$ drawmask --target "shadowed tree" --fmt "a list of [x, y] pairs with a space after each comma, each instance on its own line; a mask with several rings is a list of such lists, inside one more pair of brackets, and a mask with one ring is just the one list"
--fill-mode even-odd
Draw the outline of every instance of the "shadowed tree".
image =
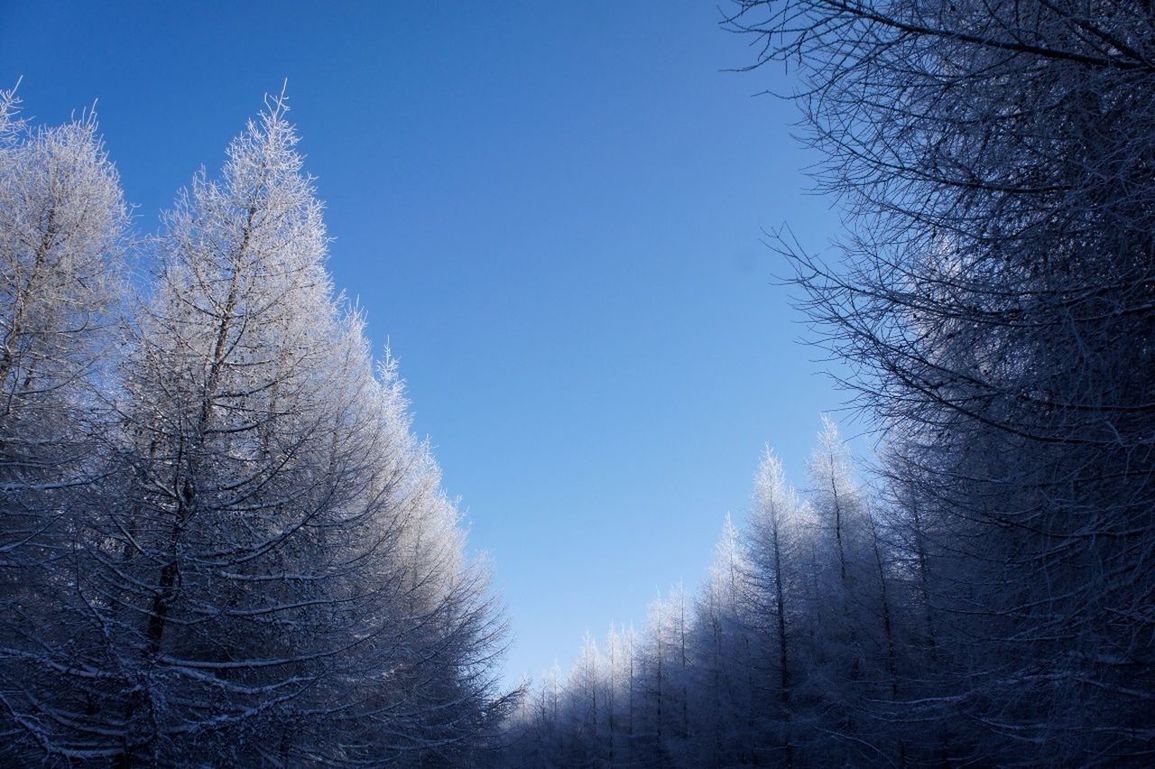
[[807, 308], [833, 351], [851, 365], [847, 381], [902, 456], [901, 480], [925, 530], [943, 534], [942, 563], [932, 564], [937, 640], [958, 667], [951, 711], [972, 733], [943, 759], [1011, 764], [1143, 765], [1151, 762], [1149, 709], [1155, 697], [1155, 620], [1147, 609], [1155, 589], [1155, 378], [1155, 146], [1155, 15], [1149, 3], [896, 0], [877, 2], [738, 0], [729, 25], [763, 42], [757, 62], [797, 61], [809, 139], [827, 158], [816, 174], [822, 188], [840, 196], [849, 210], [852, 232], [826, 260], [783, 242], [808, 296]]

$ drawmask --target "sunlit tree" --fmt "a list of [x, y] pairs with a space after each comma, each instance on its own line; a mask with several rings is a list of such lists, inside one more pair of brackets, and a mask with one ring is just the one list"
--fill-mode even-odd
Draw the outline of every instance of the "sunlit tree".
[[0, 93], [0, 761], [13, 761], [31, 753], [59, 760], [70, 746], [58, 737], [70, 706], [83, 704], [61, 683], [63, 670], [86, 671], [85, 640], [100, 632], [78, 587], [78, 551], [84, 547], [84, 523], [97, 486], [107, 469], [102, 460], [107, 414], [101, 388], [115, 353], [116, 326], [127, 215], [115, 169], [106, 157], [92, 114], [66, 125], [34, 129], [16, 120], [17, 101], [11, 92]]

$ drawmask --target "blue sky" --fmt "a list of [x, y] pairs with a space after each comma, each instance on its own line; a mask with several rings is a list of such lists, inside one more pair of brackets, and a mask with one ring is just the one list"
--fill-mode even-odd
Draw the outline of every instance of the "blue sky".
[[97, 101], [101, 127], [143, 234], [200, 165], [218, 169], [225, 145], [285, 77], [306, 160], [327, 210], [333, 277], [365, 310], [377, 349], [389, 341], [409, 384], [418, 431], [432, 437], [448, 488], [468, 513], [471, 547], [487, 553], [514, 632], [508, 678], [571, 660], [586, 630], [600, 637], [611, 622], [643, 624], [647, 602], [680, 579], [691, 589], [704, 573], [725, 512], [744, 514], [761, 445], [769, 440], [800, 482], [820, 413], [843, 400], [823, 377], [788, 289], [773, 282], [786, 266], [762, 244], [763, 232], [787, 222], [805, 246], [823, 250], [841, 226], [829, 200], [809, 194], [802, 168], [812, 161], [790, 136], [795, 107], [758, 93], [787, 87], [778, 68], [743, 74], [723, 71], [754, 60], [748, 41], [720, 30], [716, 5], [688, 0], [465, 3], [2, 2], [0, 6], [0, 86], [21, 82], [26, 117], [56, 123]]

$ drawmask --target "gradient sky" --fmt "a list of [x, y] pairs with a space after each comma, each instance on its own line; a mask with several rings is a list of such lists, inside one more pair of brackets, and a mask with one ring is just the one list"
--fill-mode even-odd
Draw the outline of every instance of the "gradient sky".
[[376, 348], [390, 343], [408, 383], [419, 432], [432, 437], [450, 494], [461, 496], [474, 550], [487, 553], [513, 632], [507, 679], [570, 663], [586, 631], [600, 638], [611, 622], [644, 624], [647, 603], [680, 579], [691, 590], [702, 577], [726, 511], [744, 516], [761, 447], [770, 441], [800, 482], [821, 412], [843, 402], [815, 363], [820, 351], [797, 343], [807, 332], [787, 290], [773, 280], [787, 268], [763, 243], [763, 231], [788, 223], [804, 246], [824, 249], [841, 225], [828, 200], [810, 194], [802, 168], [811, 160], [790, 136], [796, 108], [759, 92], [788, 88], [778, 67], [742, 74], [724, 71], [753, 61], [751, 42], [720, 30], [718, 7], [700, 0], [438, 3], [36, 2], [0, 0], [0, 87], [21, 81], [25, 117], [53, 124], [93, 104], [142, 234], [202, 164], [215, 173], [227, 142], [287, 78], [293, 118], [327, 212], [333, 277], [365, 309]]

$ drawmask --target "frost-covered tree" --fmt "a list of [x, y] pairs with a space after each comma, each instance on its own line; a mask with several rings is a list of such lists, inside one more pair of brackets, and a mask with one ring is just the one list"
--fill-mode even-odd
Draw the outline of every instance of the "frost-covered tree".
[[750, 633], [747, 584], [751, 572], [741, 534], [727, 514], [706, 579], [696, 599], [691, 632], [692, 656], [695, 661], [691, 702], [691, 719], [695, 727], [694, 764], [704, 767], [726, 767], [753, 753], [754, 738], [748, 717], [755, 711], [753, 682], [751, 674], [752, 656], [756, 650]]
[[74, 699], [61, 683], [63, 670], [84, 669], [86, 661], [78, 652], [92, 629], [89, 608], [77, 589], [77, 553], [83, 546], [84, 516], [105, 468], [100, 461], [105, 411], [99, 389], [111, 352], [122, 270], [121, 261], [127, 215], [115, 169], [107, 159], [92, 115], [62, 126], [33, 129], [15, 120], [17, 103], [12, 92], [0, 93], [0, 762], [9, 763], [28, 753], [58, 758], [61, 746], [55, 738], [61, 720], [69, 717], [55, 708]]
[[608, 676], [604, 661], [596, 641], [588, 635], [583, 643], [577, 659], [566, 683], [566, 691], [568, 707], [567, 743], [563, 758], [566, 765], [582, 765], [600, 767], [606, 764], [610, 740], [606, 724]]
[[[831, 565], [830, 589], [839, 593], [848, 600], [852, 585], [860, 576], [857, 572], [861, 566], [866, 514], [864, 497], [853, 480], [845, 444], [834, 421], [823, 414], [822, 425], [809, 467], [810, 497], [820, 535], [821, 544]], [[769, 483], [760, 478], [760, 493], [762, 485]]]
[[813, 734], [813, 742], [824, 742], [833, 762], [862, 761], [856, 746], [866, 728], [855, 703], [869, 674], [869, 619], [874, 581], [868, 554], [867, 523], [868, 516], [865, 495], [852, 476], [849, 453], [835, 423], [825, 415], [808, 468], [809, 488], [811, 585], [809, 606], [814, 642], [809, 661], [812, 695], [822, 702], [832, 734]]
[[650, 605], [648, 627], [639, 646], [637, 672], [640, 698], [635, 719], [634, 743], [650, 766], [668, 765], [685, 755], [689, 724], [688, 688], [690, 684], [691, 672], [689, 615], [684, 591], [680, 585]]
[[445, 496], [440, 485], [440, 473], [426, 443], [417, 444], [405, 470], [409, 483], [398, 498], [406, 520], [399, 552], [388, 559], [399, 578], [400, 591], [388, 597], [388, 604], [403, 609], [391, 619], [392, 635], [386, 635], [388, 687], [369, 679], [374, 705], [356, 716], [377, 742], [369, 758], [393, 754], [401, 766], [476, 766], [489, 748], [489, 739], [520, 693], [499, 694], [496, 663], [503, 649], [506, 626], [488, 591], [488, 575], [483, 563], [469, 561], [464, 554], [464, 533], [456, 504]]
[[633, 689], [632, 670], [635, 642], [633, 630], [611, 627], [606, 642], [604, 656], [606, 683], [605, 691], [606, 697], [605, 707], [607, 734], [607, 764], [615, 767], [627, 753], [632, 733], [632, 695]]
[[800, 611], [792, 603], [800, 597], [802, 585], [795, 575], [798, 564], [796, 553], [800, 543], [801, 505], [794, 492], [787, 484], [781, 463], [768, 447], [755, 475], [754, 502], [748, 545], [750, 567], [747, 580], [751, 634], [756, 646], [755, 663], [750, 674], [756, 702], [762, 703], [756, 729], [757, 753], [773, 755], [775, 761], [788, 768], [794, 765], [795, 744], [793, 712], [797, 705], [797, 681], [801, 676], [797, 639]]
[[92, 431], [93, 395], [102, 355], [108, 353], [110, 328], [123, 274], [119, 264], [127, 215], [115, 169], [107, 159], [92, 116], [66, 125], [30, 131], [14, 125], [15, 97], [10, 93], [0, 93], [0, 399], [0, 491], [4, 520], [0, 559], [60, 522], [60, 506], [51, 493], [83, 482], [87, 436]]
[[325, 238], [320, 209], [294, 149], [296, 138], [279, 101], [232, 143], [220, 182], [199, 176], [169, 215], [158, 243], [160, 271], [124, 369], [126, 495], [100, 524], [111, 545], [92, 553], [112, 610], [118, 653], [124, 662], [122, 765], [190, 760], [200, 742], [206, 754], [250, 762], [304, 726], [318, 682], [338, 666], [341, 649], [354, 641], [336, 628], [363, 618], [365, 588], [353, 585], [349, 575], [383, 542], [371, 531], [382, 484], [373, 456], [390, 448], [374, 413], [372, 377], [357, 320], [340, 309], [324, 268]]

